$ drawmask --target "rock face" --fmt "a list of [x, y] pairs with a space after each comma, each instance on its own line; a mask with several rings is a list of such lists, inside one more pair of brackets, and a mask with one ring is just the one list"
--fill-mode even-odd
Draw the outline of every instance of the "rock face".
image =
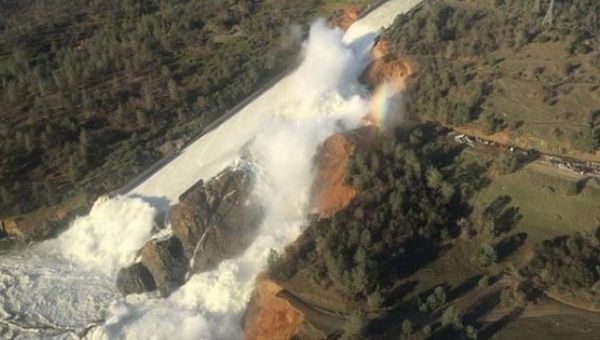
[[153, 276], [145, 265], [138, 262], [128, 267], [120, 269], [117, 276], [117, 288], [123, 295], [138, 294], [148, 291], [152, 291], [156, 289], [156, 285]]
[[[123, 295], [158, 289], [162, 296], [167, 296], [175, 289], [185, 283], [187, 272], [195, 273], [215, 269], [221, 261], [241, 255], [254, 239], [263, 218], [263, 212], [259, 204], [251, 200], [252, 186], [252, 174], [244, 169], [228, 169], [206, 183], [200, 181], [181, 196], [179, 203], [172, 208], [170, 218], [172, 236], [148, 241], [141, 250], [141, 267], [134, 265], [121, 270], [117, 284]], [[146, 271], [152, 279], [153, 286], [149, 284]]]
[[58, 205], [50, 207], [43, 207], [33, 212], [23, 215], [4, 219], [0, 221], [0, 239], [4, 236], [27, 242], [37, 240], [42, 240], [51, 237], [63, 227], [67, 226], [74, 217], [78, 215], [84, 214], [88, 211], [92, 203], [86, 195], [77, 195], [65, 201]]
[[171, 210], [171, 224], [174, 235], [182, 241], [184, 251], [187, 258], [192, 259], [192, 273], [200, 272], [215, 269], [221, 261], [239, 256], [253, 241], [263, 217], [262, 209], [257, 203], [250, 199], [252, 184], [251, 176], [245, 170], [236, 170], [222, 174], [206, 184], [200, 182], [180, 197], [180, 203]]
[[188, 268], [188, 262], [184, 255], [181, 243], [176, 237], [171, 237], [161, 240], [152, 240], [146, 243], [141, 252], [142, 264], [147, 267], [153, 278], [156, 285], [163, 297], [167, 296], [175, 289], [185, 283], [185, 278]]
[[16, 239], [25, 241], [42, 239], [48, 235], [53, 228], [53, 224], [46, 221], [40, 221], [43, 223], [35, 225], [22, 218], [18, 217], [16, 218], [10, 218], [0, 222], [0, 229], [2, 230], [2, 234], [7, 236], [16, 238]]

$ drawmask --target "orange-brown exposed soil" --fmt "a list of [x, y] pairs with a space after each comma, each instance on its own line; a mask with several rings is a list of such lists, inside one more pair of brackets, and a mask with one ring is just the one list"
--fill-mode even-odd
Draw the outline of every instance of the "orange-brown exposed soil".
[[361, 81], [374, 89], [374, 100], [372, 104], [376, 110], [365, 117], [365, 120], [377, 124], [381, 123], [378, 116], [382, 112], [377, 112], [377, 108], [379, 99], [378, 96], [384, 95], [389, 100], [405, 90], [407, 86], [407, 80], [413, 73], [413, 69], [409, 62], [404, 58], [391, 52], [387, 42], [380, 39], [376, 43], [371, 52], [373, 60], [361, 76]]
[[248, 308], [244, 322], [245, 330], [245, 338], [249, 340], [280, 340], [289, 339], [296, 335], [304, 319], [302, 313], [297, 310], [286, 300], [276, 295], [283, 289], [267, 275], [264, 274], [256, 278], [256, 285], [253, 296]]
[[[514, 136], [512, 135], [510, 130], [505, 130], [491, 134], [488, 133], [483, 126], [475, 122], [468, 123], [461, 126], [451, 125], [441, 120], [436, 120], [435, 123], [446, 127], [460, 133], [475, 137], [478, 137], [486, 140], [495, 142], [500, 144], [514, 146], [525, 150], [533, 148], [531, 145], [538, 145], [543, 142], [539, 139], [528, 135]], [[567, 154], [562, 156], [570, 157], [581, 161], [600, 162], [600, 151], [593, 153], [588, 153], [574, 149], [569, 149]]]
[[[355, 149], [355, 145], [348, 137], [341, 134], [337, 134], [328, 138], [320, 148], [315, 158], [315, 180], [312, 191], [313, 205], [322, 219], [330, 216], [346, 207], [355, 196], [355, 190], [345, 182], [346, 170], [351, 156]], [[256, 286], [253, 297], [249, 303], [244, 322], [245, 338], [253, 340], [264, 339], [289, 339], [298, 333], [304, 320], [303, 314], [297, 310], [286, 300], [276, 295], [283, 289], [265, 273], [258, 277], [256, 281]], [[297, 241], [287, 246], [283, 256], [292, 256], [297, 250], [296, 244], [301, 242], [302, 236]]]
[[329, 17], [328, 22], [330, 26], [334, 27], [338, 27], [344, 31], [346, 31], [358, 18], [360, 11], [359, 6], [355, 5], [350, 5], [340, 10], [336, 11]]
[[346, 183], [346, 174], [349, 160], [355, 149], [355, 145], [349, 141], [346, 137], [340, 134], [336, 134], [327, 139], [318, 152], [315, 161], [316, 168], [315, 181], [313, 187], [313, 204], [321, 218], [326, 218], [345, 208], [351, 201], [354, 197], [356, 193], [355, 189], [350, 186]]
[[[368, 126], [343, 134], [336, 134], [328, 138], [319, 149], [315, 158], [315, 179], [312, 190], [312, 204], [320, 218], [328, 218], [348, 206], [356, 194], [356, 190], [345, 181], [350, 158], [357, 148], [367, 147], [376, 140], [379, 133], [375, 125]], [[246, 339], [290, 339], [299, 332], [305, 318], [302, 313], [294, 308], [288, 301], [276, 295], [283, 289], [267, 275], [264, 274], [257, 279], [254, 295], [248, 306], [244, 323]], [[391, 54], [385, 42], [379, 41], [372, 52], [374, 60], [362, 76], [362, 80], [374, 88], [380, 84], [387, 82], [395, 93], [401, 92], [405, 87], [405, 80], [412, 72], [409, 65]], [[352, 15], [346, 14], [344, 20], [335, 22], [339, 27], [346, 28], [355, 18], [350, 21]], [[296, 246], [292, 245], [288, 246], [283, 256], [293, 256]], [[365, 121], [371, 120], [366, 116]]]
[[413, 72], [411, 65], [400, 56], [393, 54], [390, 50], [389, 45], [386, 41], [379, 39], [373, 48], [371, 53], [373, 61], [364, 72], [361, 78], [363, 82], [373, 87], [386, 83], [390, 86], [396, 94], [406, 89], [406, 80]]

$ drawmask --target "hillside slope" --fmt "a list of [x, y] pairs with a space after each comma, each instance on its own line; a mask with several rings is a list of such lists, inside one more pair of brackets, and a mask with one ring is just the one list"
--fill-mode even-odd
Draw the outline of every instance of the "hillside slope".
[[385, 38], [396, 52], [414, 64], [415, 73], [410, 90], [410, 113], [421, 119], [432, 120], [448, 126], [457, 127], [462, 131], [518, 146], [524, 149], [535, 149], [549, 154], [566, 155], [585, 160], [600, 160], [600, 32], [600, 3], [587, 0], [559, 1], [540, 0], [524, 1], [474, 1], [432, 0], [425, 2], [409, 15], [400, 17], [386, 33]]

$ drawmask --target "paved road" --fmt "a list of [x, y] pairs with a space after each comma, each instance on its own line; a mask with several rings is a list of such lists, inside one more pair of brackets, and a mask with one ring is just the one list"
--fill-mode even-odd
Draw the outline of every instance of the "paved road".
[[277, 294], [278, 297], [286, 299], [293, 307], [300, 311], [311, 324], [320, 330], [328, 334], [343, 330], [346, 323], [346, 318], [344, 315], [330, 311], [320, 307], [306, 302], [292, 293], [286, 290], [283, 290]]

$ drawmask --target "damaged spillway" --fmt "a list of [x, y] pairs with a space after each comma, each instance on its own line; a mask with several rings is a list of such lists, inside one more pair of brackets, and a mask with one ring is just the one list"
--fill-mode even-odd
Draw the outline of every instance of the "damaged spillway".
[[310, 210], [309, 198], [313, 180], [313, 160], [317, 149], [330, 135], [360, 126], [369, 110], [369, 94], [357, 79], [369, 63], [369, 52], [380, 29], [390, 25], [398, 14], [406, 12], [420, 2], [416, 0], [391, 0], [350, 27], [347, 33], [329, 28], [321, 21], [313, 25], [304, 48], [304, 60], [298, 69], [278, 83], [217, 128], [190, 145], [177, 157], [126, 195], [97, 201], [88, 216], [79, 217], [59, 238], [30, 246], [26, 250], [4, 254], [0, 266], [0, 336], [17, 338], [39, 338], [146, 339], [242, 339], [241, 319], [254, 287], [254, 278], [265, 266], [271, 249], [279, 250], [301, 234], [303, 222]]

